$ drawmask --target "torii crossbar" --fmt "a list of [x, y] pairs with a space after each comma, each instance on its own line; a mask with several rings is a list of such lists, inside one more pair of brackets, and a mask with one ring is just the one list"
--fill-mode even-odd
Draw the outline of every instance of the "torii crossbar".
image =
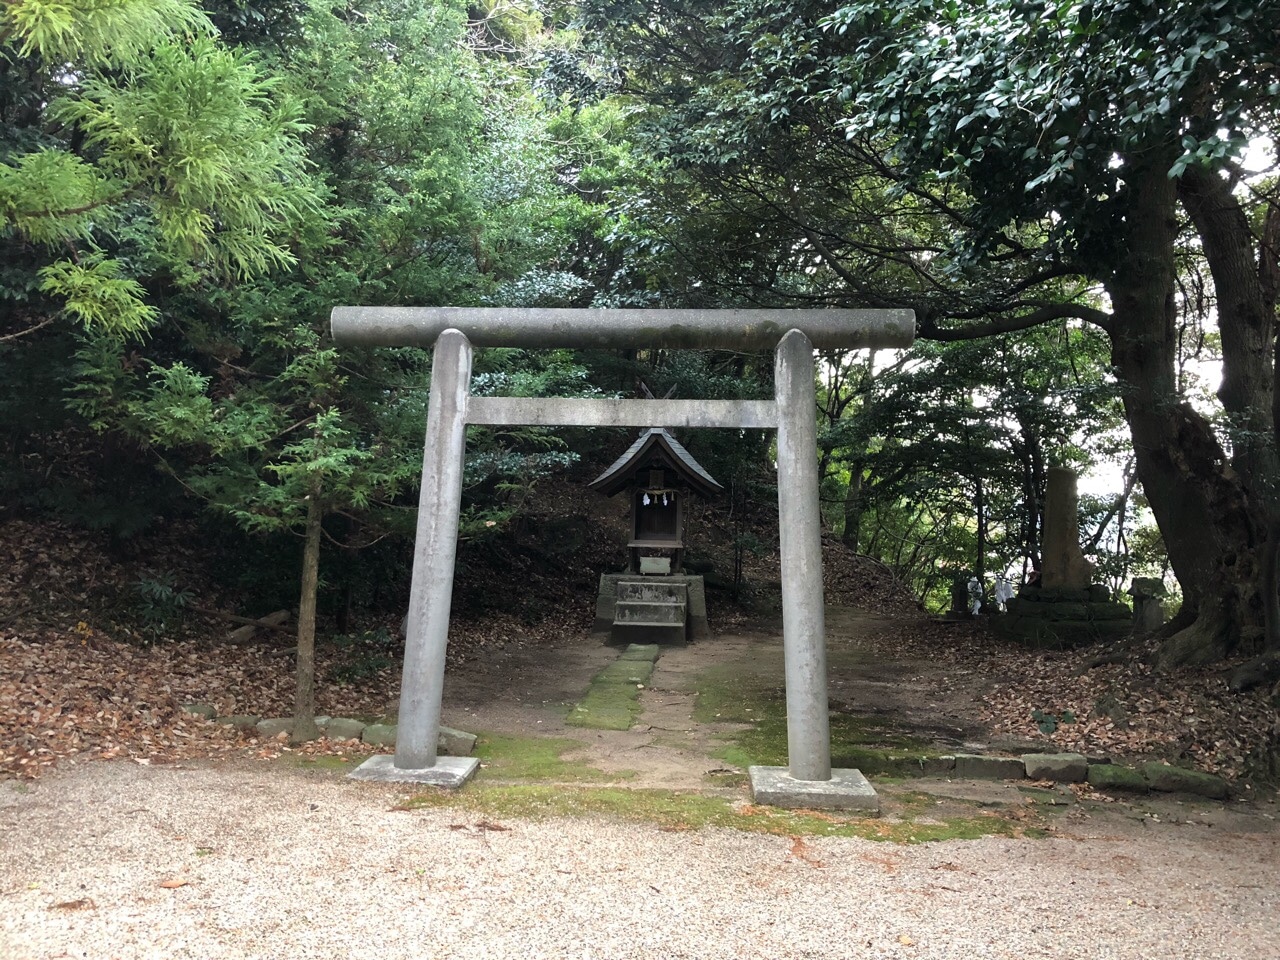
[[[915, 319], [911, 310], [739, 310], [427, 308], [336, 307], [330, 318], [336, 344], [434, 347], [395, 755], [370, 758], [353, 777], [459, 786], [475, 771], [475, 758], [439, 757], [437, 749], [465, 453], [465, 429], [468, 424], [565, 426], [776, 428], [788, 753], [788, 768], [751, 768], [756, 801], [780, 805], [879, 808], [874, 793], [859, 772], [831, 770], [816, 439], [814, 349], [903, 348], [913, 343]], [[473, 346], [603, 348], [634, 347], [775, 350], [775, 399], [771, 401], [610, 400], [471, 397], [470, 388]]]

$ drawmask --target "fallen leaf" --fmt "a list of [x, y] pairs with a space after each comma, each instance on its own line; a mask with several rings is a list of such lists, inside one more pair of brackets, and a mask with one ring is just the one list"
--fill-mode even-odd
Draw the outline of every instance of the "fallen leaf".
[[904, 934], [899, 936], [898, 941], [901, 945], [906, 946], [913, 946], [915, 942], [912, 938]]
[[181, 878], [172, 878], [160, 882], [159, 887], [167, 889], [176, 889], [188, 885], [189, 881]]
[[83, 898], [75, 900], [56, 903], [51, 905], [48, 909], [69, 910], [93, 909], [96, 905], [91, 898]]

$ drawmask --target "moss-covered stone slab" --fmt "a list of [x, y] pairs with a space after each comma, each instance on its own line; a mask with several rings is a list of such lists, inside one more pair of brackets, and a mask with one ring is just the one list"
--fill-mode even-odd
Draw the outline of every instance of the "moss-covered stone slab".
[[631, 727], [640, 708], [634, 690], [618, 684], [600, 684], [592, 687], [583, 699], [571, 709], [566, 721], [568, 725], [597, 729], [626, 730]]
[[1099, 790], [1144, 793], [1148, 791], [1148, 783], [1141, 772], [1132, 768], [1116, 764], [1089, 764], [1087, 782]]
[[210, 704], [202, 702], [183, 703], [180, 708], [183, 712], [211, 720], [217, 716], [216, 708]]
[[1157, 791], [1187, 793], [1218, 800], [1226, 799], [1229, 791], [1227, 782], [1220, 777], [1200, 771], [1178, 767], [1158, 762], [1143, 763], [1140, 769], [1150, 788]]
[[611, 664], [598, 674], [593, 683], [618, 683], [635, 685], [646, 683], [653, 672], [654, 666], [653, 662], [641, 660], [637, 661], [619, 660]]
[[955, 759], [954, 776], [959, 779], [1023, 779], [1025, 775], [1024, 765], [1021, 759], [980, 755], [956, 754]]
[[1027, 778], [1034, 780], [1049, 780], [1057, 782], [1081, 782], [1086, 779], [1088, 772], [1088, 761], [1083, 755], [1076, 753], [1060, 753], [1056, 754], [1024, 754], [1022, 758]]
[[655, 662], [661, 653], [658, 644], [629, 644], [619, 658], [628, 661], [644, 661]]

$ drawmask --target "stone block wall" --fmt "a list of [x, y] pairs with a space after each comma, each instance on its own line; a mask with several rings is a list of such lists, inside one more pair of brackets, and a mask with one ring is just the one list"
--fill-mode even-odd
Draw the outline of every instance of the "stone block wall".
[[1131, 610], [1124, 604], [1110, 599], [1109, 590], [1103, 585], [1093, 585], [1086, 588], [1043, 588], [1032, 586], [1023, 587], [1018, 596], [1007, 603], [1007, 614], [992, 618], [992, 626], [997, 634], [1038, 649], [1069, 649], [1106, 639], [1116, 639], [1129, 635], [1133, 627]]

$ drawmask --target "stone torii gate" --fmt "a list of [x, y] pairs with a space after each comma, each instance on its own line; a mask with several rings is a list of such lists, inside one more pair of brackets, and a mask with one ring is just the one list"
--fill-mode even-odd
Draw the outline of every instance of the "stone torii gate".
[[[752, 767], [750, 773], [755, 801], [779, 805], [878, 809], [878, 799], [859, 771], [831, 769], [816, 442], [814, 349], [907, 348], [914, 340], [914, 313], [909, 310], [736, 310], [429, 308], [335, 307], [330, 318], [335, 344], [434, 347], [395, 755], [372, 757], [350, 775], [357, 778], [459, 786], [476, 770], [477, 759], [436, 756], [468, 424], [559, 426], [776, 428], [788, 755], [788, 768]], [[774, 401], [542, 399], [469, 396], [473, 346], [532, 348], [610, 348], [655, 346], [696, 349], [776, 350]]]

